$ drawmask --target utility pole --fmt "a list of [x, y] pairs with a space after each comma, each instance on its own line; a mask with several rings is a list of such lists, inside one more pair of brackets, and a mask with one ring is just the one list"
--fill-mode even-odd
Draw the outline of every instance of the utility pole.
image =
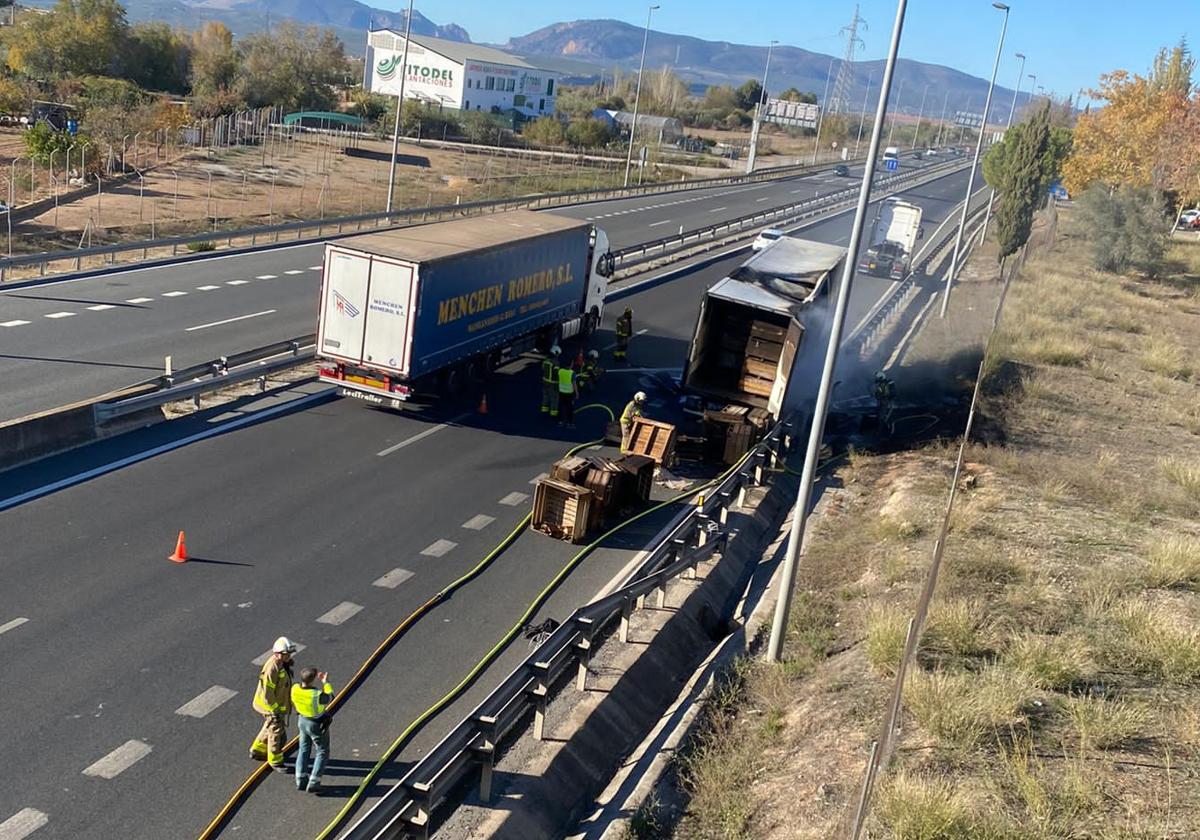
[[[902, 79], [899, 84], [895, 105], [897, 112], [901, 105], [903, 91], [904, 85], [906, 80]], [[897, 113], [893, 113], [887, 141], [887, 146], [891, 146], [896, 122]]]
[[640, 103], [640, 90], [642, 83], [649, 29], [652, 12], [660, 8], [660, 5], [650, 5], [648, 9], [638, 75], [635, 91], [635, 100], [630, 131], [629, 144], [625, 169], [623, 186], [628, 187], [633, 148], [635, 140], [637, 121]]
[[385, 212], [390, 213], [393, 208], [393, 202], [398, 152], [398, 146], [401, 124], [408, 56], [413, 10], [413, 0], [409, 0], [403, 48], [400, 84], [395, 117], [392, 149], [389, 172], [389, 179]]
[[944, 95], [944, 100], [937, 137], [934, 145], [940, 148], [941, 144], [943, 131], [945, 124], [945, 118], [948, 102], [948, 91], [946, 91]]
[[924, 89], [920, 107], [919, 110], [918, 120], [915, 131], [911, 149], [915, 149], [919, 138], [919, 130], [923, 116], [923, 112], [929, 87], [927, 84]]
[[959, 260], [974, 178], [979, 163], [996, 76], [1002, 52], [1010, 9], [1008, 5], [998, 2], [993, 2], [993, 7], [1003, 12], [1004, 16], [992, 73], [984, 106], [982, 120], [968, 180], [950, 268], [947, 274], [945, 289], [940, 309], [939, 317], [944, 318], [947, 311], [949, 296]]
[[767, 655], [768, 661], [777, 662], [781, 660], [795, 584], [796, 571], [814, 486], [817, 465], [833, 383], [833, 379], [856, 265], [856, 256], [860, 245], [870, 198], [871, 186], [879, 149], [890, 86], [892, 81], [905, 14], [907, 0], [898, 0], [896, 16], [870, 141], [864, 176], [861, 182], [854, 222], [843, 265], [831, 329], [809, 435], [805, 459], [793, 511], [781, 580], [782, 590], [776, 603]]
[[778, 44], [778, 40], [772, 40], [769, 44], [760, 97], [760, 101], [756, 104], [746, 170], [746, 174], [752, 174], [755, 165], [757, 144], [761, 123], [765, 109], [767, 94], [766, 88], [769, 71], [771, 54], [774, 45]]
[[870, 87], [873, 81], [873, 69], [869, 75], [868, 82], [864, 96], [864, 100], [863, 107], [860, 118], [860, 124], [858, 129], [853, 157], [857, 158], [861, 139], [864, 127], [866, 110], [869, 100]]
[[814, 141], [814, 149], [811, 164], [816, 165], [819, 148], [819, 144], [823, 123], [823, 118], [827, 109], [828, 95], [833, 63], [834, 59], [831, 58], [829, 66], [824, 90], [819, 109], [818, 125]]
[[[1016, 57], [1020, 59], [1020, 68], [1018, 73], [1017, 82], [1007, 119], [1005, 125], [1005, 139], [1008, 130], [1011, 126], [1023, 73], [1026, 57], [1023, 53], [1015, 53]], [[988, 226], [990, 221], [991, 210], [994, 200], [996, 192], [994, 187], [990, 192], [988, 202], [988, 209], [985, 214], [981, 241], [986, 240]]]

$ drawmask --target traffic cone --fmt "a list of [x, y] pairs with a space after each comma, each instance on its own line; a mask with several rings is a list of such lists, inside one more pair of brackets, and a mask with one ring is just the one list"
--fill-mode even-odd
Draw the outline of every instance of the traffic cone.
[[176, 546], [173, 554], [168, 557], [169, 560], [176, 563], [184, 563], [188, 560], [185, 542], [185, 534], [182, 529], [179, 533]]
[[486, 393], [484, 393], [481, 397], [477, 410], [478, 414], [484, 415], [488, 414], [488, 407]]

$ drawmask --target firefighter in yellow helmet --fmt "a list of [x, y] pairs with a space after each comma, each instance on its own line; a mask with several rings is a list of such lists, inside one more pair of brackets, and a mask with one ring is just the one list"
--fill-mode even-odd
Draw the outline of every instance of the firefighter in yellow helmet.
[[622, 437], [621, 442], [621, 453], [628, 453], [632, 438], [634, 420], [644, 415], [644, 407], [647, 397], [644, 392], [638, 391], [625, 407], [620, 417], [620, 424]]
[[275, 771], [285, 773], [283, 750], [287, 737], [287, 718], [291, 707], [292, 669], [292, 657], [296, 650], [296, 645], [282, 635], [274, 643], [271, 655], [262, 667], [253, 699], [253, 709], [263, 717], [263, 723], [250, 749], [250, 757], [255, 760], [266, 760]]
[[626, 306], [622, 314], [617, 318], [615, 326], [616, 346], [614, 357], [618, 359], [626, 359], [628, 350], [629, 342], [633, 332], [633, 313], [631, 307]]

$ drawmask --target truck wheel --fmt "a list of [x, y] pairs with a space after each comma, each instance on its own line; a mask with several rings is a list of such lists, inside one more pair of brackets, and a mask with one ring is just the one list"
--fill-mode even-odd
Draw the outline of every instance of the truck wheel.
[[465, 367], [466, 381], [470, 383], [478, 383], [484, 380], [489, 372], [487, 362], [486, 356], [475, 356], [467, 362]]
[[460, 394], [463, 388], [464, 380], [462, 369], [456, 365], [443, 372], [441, 379], [441, 389], [444, 394], [448, 396], [454, 396]]
[[585, 315], [581, 331], [583, 337], [589, 337], [594, 334], [599, 325], [600, 319], [598, 309], [593, 307], [591, 311]]

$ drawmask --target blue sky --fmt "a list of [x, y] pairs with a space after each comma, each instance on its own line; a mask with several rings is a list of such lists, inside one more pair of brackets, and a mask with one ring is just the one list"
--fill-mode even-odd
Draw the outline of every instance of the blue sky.
[[[1200, 43], [1200, 6], [1191, 0], [1009, 0], [1012, 8], [998, 81], [1012, 88], [1018, 68], [1015, 51], [1028, 56], [1026, 72], [1038, 74], [1038, 84], [1063, 95], [1095, 84], [1100, 73], [1119, 68], [1144, 73], [1160, 45], [1172, 44], [1183, 34]], [[657, 0], [662, 7], [654, 13], [652, 29], [710, 39], [762, 44], [772, 39], [815, 51], [840, 55], [845, 47], [837, 31], [851, 19], [855, 3], [845, 0], [720, 0]], [[909, 0], [901, 56], [941, 64], [984, 78], [989, 77], [1002, 13], [992, 8], [989, 0]], [[458, 0], [454, 3], [418, 2], [419, 11], [437, 23], [454, 22], [466, 28], [474, 41], [501, 42], [557, 21], [584, 18], [614, 18], [643, 25], [648, 3], [620, 0]], [[860, 0], [860, 14], [870, 27], [861, 34], [866, 44], [862, 58], [884, 57], [896, 6], [895, 0]], [[403, 0], [365, 0], [389, 9], [404, 7]]]

